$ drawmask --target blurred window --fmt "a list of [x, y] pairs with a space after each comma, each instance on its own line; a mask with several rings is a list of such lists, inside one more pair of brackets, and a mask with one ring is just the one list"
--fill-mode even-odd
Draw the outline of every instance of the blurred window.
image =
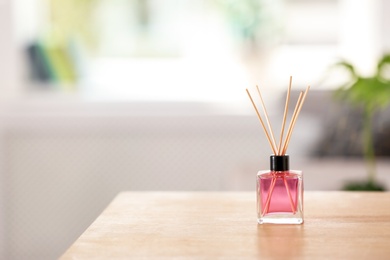
[[243, 88], [254, 85], [259, 78], [278, 86], [284, 84], [290, 74], [303, 79], [305, 83], [311, 80], [317, 80], [336, 56], [340, 38], [339, 33], [340, 22], [339, 1], [334, 0], [165, 0], [18, 0], [16, 5], [18, 26], [18, 38], [26, 50], [29, 64], [34, 70], [29, 72], [29, 79], [54, 85], [75, 90], [86, 98], [97, 100], [160, 100], [231, 101], [240, 96]]

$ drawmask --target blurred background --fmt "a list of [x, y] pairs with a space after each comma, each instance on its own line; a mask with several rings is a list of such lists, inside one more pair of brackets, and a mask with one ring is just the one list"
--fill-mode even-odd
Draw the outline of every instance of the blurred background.
[[[367, 171], [362, 154], [361, 115], [335, 98], [332, 93], [346, 81], [345, 73], [331, 70], [332, 65], [341, 59], [352, 62], [361, 75], [368, 76], [375, 72], [377, 61], [390, 47], [390, 2], [385, 0], [75, 0], [0, 0], [0, 259], [57, 259], [91, 223], [121, 190], [142, 191], [155, 190], [170, 191], [239, 190], [254, 191], [256, 171], [269, 168], [268, 162], [271, 150], [246, 94], [245, 87], [255, 93], [255, 85], [260, 86], [276, 136], [279, 134], [289, 76], [293, 76], [292, 105], [296, 100], [299, 92], [311, 84], [311, 89], [295, 128], [288, 152], [291, 158], [291, 168], [305, 171], [305, 190], [340, 190], [344, 181], [366, 179]], [[377, 179], [390, 189], [390, 110], [386, 108], [375, 115], [373, 132], [377, 163]]]

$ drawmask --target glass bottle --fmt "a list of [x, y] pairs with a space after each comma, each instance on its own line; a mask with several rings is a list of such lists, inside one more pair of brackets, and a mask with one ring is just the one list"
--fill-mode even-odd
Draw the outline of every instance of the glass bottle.
[[270, 160], [270, 170], [259, 171], [257, 175], [257, 203], [258, 223], [261, 224], [267, 223], [282, 224], [303, 224], [303, 177], [301, 171], [291, 170], [289, 168], [289, 155], [271, 155]]

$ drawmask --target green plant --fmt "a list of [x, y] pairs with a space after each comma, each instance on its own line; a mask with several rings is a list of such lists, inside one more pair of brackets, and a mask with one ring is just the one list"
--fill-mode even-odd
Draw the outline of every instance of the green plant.
[[390, 54], [386, 54], [378, 61], [376, 72], [372, 77], [365, 77], [357, 73], [355, 67], [350, 63], [343, 61], [336, 64], [337, 65], [347, 69], [350, 75], [350, 80], [335, 91], [336, 97], [340, 98], [349, 102], [353, 105], [361, 108], [363, 112], [363, 152], [367, 166], [368, 176], [367, 181], [361, 183], [357, 182], [347, 184], [344, 188], [350, 190], [384, 190], [384, 187], [376, 182], [376, 164], [373, 137], [373, 118], [376, 113], [390, 104], [390, 79], [386, 77], [386, 73], [390, 68]]

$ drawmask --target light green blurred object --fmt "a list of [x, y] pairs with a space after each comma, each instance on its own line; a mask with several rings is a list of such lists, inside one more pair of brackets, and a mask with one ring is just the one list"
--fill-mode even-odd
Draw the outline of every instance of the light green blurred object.
[[45, 0], [48, 2], [50, 15], [50, 28], [47, 37], [50, 41], [63, 46], [68, 44], [71, 39], [80, 39], [91, 51], [97, 46], [96, 37], [96, 29], [93, 25], [93, 16], [95, 8], [99, 1], [100, 0]]
[[256, 48], [259, 44], [263, 44], [269, 42], [273, 42], [281, 31], [282, 27], [280, 23], [282, 17], [278, 17], [280, 5], [278, 0], [271, 1], [267, 0], [216, 0], [217, 4], [227, 19], [230, 26], [239, 40], [247, 42], [251, 44]]

